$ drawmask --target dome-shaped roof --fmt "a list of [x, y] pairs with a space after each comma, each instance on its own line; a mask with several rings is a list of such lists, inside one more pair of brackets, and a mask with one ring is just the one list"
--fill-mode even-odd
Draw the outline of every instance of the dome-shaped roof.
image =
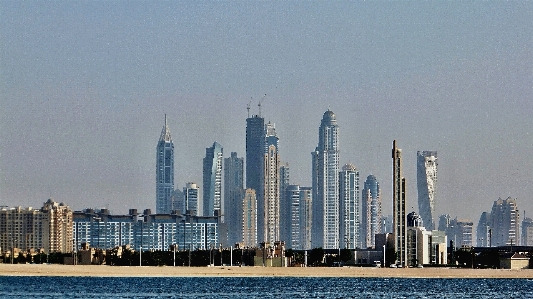
[[323, 119], [326, 120], [326, 119], [331, 120], [336, 120], [335, 114], [330, 110], [328, 109], [323, 115]]
[[322, 123], [326, 125], [335, 125], [336, 123], [336, 117], [334, 113], [330, 110], [329, 109], [325, 112], [324, 112], [322, 120]]

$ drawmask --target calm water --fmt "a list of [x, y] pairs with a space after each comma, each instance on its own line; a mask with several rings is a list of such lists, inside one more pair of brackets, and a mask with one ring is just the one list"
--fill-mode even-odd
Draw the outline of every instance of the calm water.
[[73, 277], [0, 277], [0, 298], [266, 298], [342, 298], [533, 298], [533, 280], [521, 279], [409, 279], [341, 278], [227, 278], [220, 277], [212, 278], [123, 278]]

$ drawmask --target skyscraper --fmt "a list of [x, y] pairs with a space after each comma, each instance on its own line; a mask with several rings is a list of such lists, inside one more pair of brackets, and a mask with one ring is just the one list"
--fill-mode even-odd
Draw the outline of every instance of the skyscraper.
[[236, 152], [232, 152], [230, 157], [224, 159], [224, 220], [227, 231], [228, 245], [232, 245], [239, 242], [242, 242], [243, 230], [242, 220], [243, 214], [243, 205], [244, 191], [243, 187], [244, 169], [244, 163], [243, 158], [238, 158]]
[[490, 222], [491, 224], [490, 216], [491, 216], [489, 212], [483, 212], [480, 217], [477, 227], [476, 236], [477, 234], [477, 246], [480, 247], [488, 247], [492, 244], [488, 243], [490, 242]]
[[418, 199], [419, 213], [423, 220], [427, 230], [431, 230], [435, 229], [435, 201], [437, 178], [437, 166], [438, 164], [436, 151], [417, 151], [417, 179]]
[[222, 170], [223, 148], [218, 142], [214, 142], [212, 147], [206, 148], [206, 155], [203, 161], [203, 216], [214, 216], [216, 211], [221, 212], [222, 181]]
[[338, 182], [339, 160], [338, 127], [335, 114], [328, 109], [324, 114], [319, 129], [319, 136], [318, 145], [312, 155], [313, 219], [313, 230], [312, 237], [313, 247], [321, 247], [325, 249], [330, 249], [339, 248], [339, 186]]
[[362, 191], [361, 224], [361, 236], [363, 244], [361, 248], [375, 247], [375, 235], [383, 233], [382, 224], [381, 197], [381, 192], [377, 178], [373, 175], [369, 175], [364, 183], [364, 187]]
[[357, 248], [361, 248], [359, 232], [360, 234], [359, 203], [359, 172], [353, 164], [345, 164], [339, 174], [339, 184], [340, 206], [340, 233], [339, 238], [343, 248], [352, 249]]
[[280, 202], [279, 169], [280, 163], [278, 147], [278, 143], [279, 139], [275, 131], [275, 126], [269, 122], [265, 128], [266, 135], [265, 138], [266, 150], [264, 156], [264, 198], [264, 215], [259, 214], [258, 221], [263, 222], [264, 236], [264, 241], [273, 243], [280, 240], [280, 213], [279, 206]]
[[395, 139], [393, 142], [392, 156], [393, 162], [393, 206], [393, 219], [395, 243], [395, 250], [397, 254], [397, 262], [401, 265], [406, 266], [407, 257], [406, 246], [406, 214], [405, 210], [406, 204], [406, 192], [405, 179], [402, 173], [402, 157], [401, 155], [402, 151], [397, 146], [397, 142]]
[[300, 243], [299, 241], [301, 247], [296, 249], [307, 250], [312, 249], [311, 238], [312, 240], [312, 226], [313, 228], [312, 220], [313, 222], [312, 213], [312, 187], [300, 187], [299, 212], [300, 210], [300, 224], [299, 226], [300, 230], [299, 234], [300, 238]]
[[243, 232], [242, 241], [245, 247], [252, 247], [257, 246], [258, 242], [257, 235], [257, 202], [254, 189], [249, 189], [249, 188], [245, 190], [245, 194], [243, 200], [243, 215], [242, 230]]
[[300, 185], [288, 185], [285, 191], [285, 196], [283, 196], [286, 200], [285, 204], [282, 208], [280, 212], [282, 222], [280, 221], [282, 233], [282, 240], [284, 240], [287, 248], [300, 249]]
[[170, 214], [172, 207], [171, 197], [174, 189], [174, 147], [167, 123], [167, 119], [165, 114], [165, 124], [163, 128], [157, 145], [156, 152], [156, 210], [157, 214]]
[[[255, 192], [255, 198], [257, 202], [257, 215], [264, 215], [264, 202], [263, 198], [264, 190], [264, 163], [265, 143], [264, 118], [254, 114], [252, 117], [247, 118], [246, 137], [246, 188], [253, 189]], [[257, 240], [261, 242], [265, 241], [264, 230], [264, 223], [261, 221], [257, 221]]]
[[494, 202], [491, 213], [491, 218], [490, 216], [492, 233], [491, 240], [492, 246], [516, 245], [520, 244], [520, 233], [519, 210], [518, 211], [516, 200], [509, 197], [504, 200], [500, 198]]
[[[279, 170], [279, 177], [280, 175], [279, 183], [280, 189], [279, 193], [280, 218], [280, 234], [279, 241], [285, 241], [287, 247], [290, 242], [290, 214], [289, 212], [291, 204], [291, 200], [288, 196], [288, 194], [286, 191], [290, 183], [289, 178], [289, 165], [286, 161], [285, 163], [281, 163]], [[286, 248], [292, 248], [288, 247]]]

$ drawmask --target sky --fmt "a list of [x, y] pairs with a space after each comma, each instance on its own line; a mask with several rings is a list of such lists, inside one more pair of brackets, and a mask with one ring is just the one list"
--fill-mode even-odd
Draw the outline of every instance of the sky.
[[490, 211], [495, 199], [515, 197], [522, 215], [533, 216], [533, 28], [533, 2], [473, 1], [346, 2], [306, 1], [182, 1], [0, 1], [0, 205], [40, 207], [50, 197], [75, 209], [106, 208], [119, 215], [131, 208], [155, 210], [155, 150], [166, 115], [175, 147], [175, 186], [181, 190], [187, 182], [202, 183], [202, 158], [215, 140], [223, 146], [225, 158], [232, 152], [245, 157], [245, 130], [248, 104], [251, 114], [260, 114], [274, 124], [280, 140], [281, 160], [289, 163], [291, 184], [311, 185], [311, 153], [318, 144], [318, 129], [323, 113], [329, 109], [335, 113], [340, 129], [340, 164], [353, 163], [360, 172], [360, 185], [370, 173], [378, 178], [382, 192], [384, 213], [392, 212], [392, 142], [396, 139], [403, 152], [408, 210], [418, 211], [416, 184], [416, 151], [427, 150], [439, 152], [436, 212], [477, 222], [482, 211]]

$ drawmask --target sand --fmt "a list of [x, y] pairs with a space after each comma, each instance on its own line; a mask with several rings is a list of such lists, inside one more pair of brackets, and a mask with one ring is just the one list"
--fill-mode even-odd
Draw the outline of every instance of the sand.
[[0, 276], [72, 276], [115, 277], [383, 277], [442, 278], [533, 278], [533, 269], [522, 270], [478, 269], [434, 268], [406, 268], [402, 269], [349, 267], [333, 268], [314, 267], [302, 268], [291, 267], [287, 268], [273, 267], [191, 267], [142, 267], [134, 266], [128, 267], [112, 266], [62, 265], [30, 264], [0, 264]]

